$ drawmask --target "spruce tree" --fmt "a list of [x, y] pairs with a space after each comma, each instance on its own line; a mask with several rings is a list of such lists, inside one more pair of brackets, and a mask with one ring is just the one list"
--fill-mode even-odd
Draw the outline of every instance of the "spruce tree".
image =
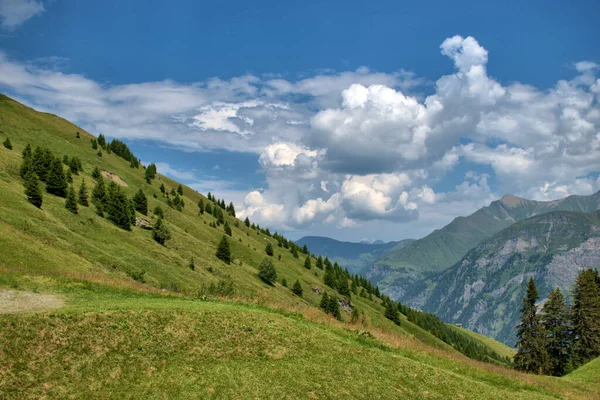
[[164, 211], [160, 205], [157, 205], [153, 211], [155, 215], [161, 218], [164, 218]]
[[307, 256], [304, 263], [304, 267], [307, 269], [311, 269], [311, 264], [310, 255], [307, 255]]
[[49, 170], [54, 157], [50, 150], [46, 148], [42, 148], [38, 146], [34, 151], [32, 156], [32, 160], [33, 168], [38, 177], [41, 181], [45, 182]]
[[341, 321], [342, 320], [340, 308], [338, 299], [334, 296], [330, 296], [329, 299], [329, 303], [327, 309], [328, 313], [329, 313], [337, 319]]
[[293, 257], [295, 258], [299, 258], [299, 255], [297, 250], [297, 246], [295, 245], [293, 245], [291, 251]]
[[246, 217], [244, 221], [244, 224], [247, 226], [245, 227], [250, 227], [250, 221], [248, 217]]
[[352, 295], [348, 286], [348, 282], [345, 276], [343, 276], [338, 280], [337, 285], [338, 292], [343, 296], [345, 297], [349, 297]]
[[325, 311], [327, 311], [327, 310], [329, 303], [329, 297], [326, 291], [325, 291], [322, 296], [319, 307]]
[[397, 307], [396, 306], [392, 301], [388, 301], [385, 305], [385, 311], [384, 316], [395, 324], [399, 326], [400, 324], [400, 319]]
[[43, 199], [42, 192], [40, 185], [39, 180], [35, 172], [30, 170], [26, 175], [24, 181], [24, 191], [28, 201], [36, 207], [41, 208], [42, 203]]
[[228, 241], [227, 240], [225, 235], [223, 235], [221, 240], [217, 248], [216, 255], [217, 259], [218, 258], [229, 265], [231, 261], [231, 255]]
[[183, 188], [181, 184], [179, 184], [177, 189], [177, 193], [180, 195], [183, 195]]
[[213, 211], [212, 207], [211, 206], [210, 202], [205, 205], [205, 211], [207, 214], [212, 215]]
[[550, 363], [550, 367], [548, 373], [555, 376], [561, 376], [566, 375], [571, 356], [570, 318], [568, 305], [560, 289], [558, 287], [550, 293], [548, 300], [543, 307], [541, 321], [544, 329], [546, 333], [547, 347]]
[[68, 155], [65, 154], [62, 159], [63, 164], [67, 165], [68, 167], [69, 163], [69, 159]]
[[274, 253], [272, 245], [270, 242], [267, 242], [266, 246], [265, 247], [265, 253], [269, 256], [273, 256]]
[[65, 204], [65, 208], [74, 214], [78, 213], [77, 201], [75, 192], [72, 186], [70, 186], [67, 193]]
[[336, 289], [337, 285], [337, 283], [333, 269], [333, 267], [327, 267], [325, 268], [324, 277], [324, 284], [330, 287]]
[[104, 211], [108, 202], [108, 197], [105, 184], [104, 179], [100, 178], [97, 182], [92, 192], [92, 201], [98, 210], [99, 214]]
[[85, 179], [83, 179], [78, 192], [78, 203], [82, 205], [83, 206], [88, 207], [89, 204], [88, 199], [88, 195], [87, 188], [85, 183]]
[[235, 218], [236, 217], [236, 213], [235, 208], [233, 202], [230, 202], [230, 203], [227, 210], [230, 215]]
[[574, 350], [575, 364], [580, 365], [587, 362], [596, 357], [600, 356], [600, 297], [596, 271], [589, 269], [580, 272], [576, 280], [573, 295], [573, 316]]
[[306, 244], [305, 243], [302, 249], [302, 253], [304, 254], [308, 254], [309, 252]]
[[516, 344], [517, 348], [517, 353], [514, 358], [515, 367], [519, 370], [539, 374], [543, 374], [548, 368], [548, 355], [546, 347], [545, 333], [540, 322], [540, 317], [537, 313], [537, 309], [536, 302], [538, 298], [538, 292], [532, 276], [527, 283], [526, 294], [522, 300], [521, 315], [517, 333], [518, 339]]
[[71, 173], [78, 175], [80, 164], [80, 163], [76, 157], [72, 157], [69, 161], [69, 163], [68, 163]]
[[12, 144], [9, 138], [7, 137], [5, 141], [3, 143], [4, 147], [8, 149], [8, 150], [12, 150], [13, 148]]
[[159, 216], [153, 227], [153, 239], [160, 244], [164, 246], [165, 242], [171, 238], [171, 234], [161, 216]]
[[163, 183], [161, 183], [160, 188], [160, 190], [163, 195], [164, 196], [166, 192], [166, 189]]
[[22, 158], [25, 158], [32, 157], [32, 149], [30, 144], [28, 142], [22, 153]]
[[96, 166], [92, 172], [92, 178], [96, 180], [98, 180], [102, 179], [102, 175], [100, 169]]
[[136, 214], [136, 206], [133, 200], [132, 199], [128, 201], [129, 209], [130, 224], [133, 226], [136, 226], [137, 219]]
[[65, 197], [67, 194], [67, 179], [65, 175], [61, 161], [57, 156], [51, 163], [48, 171], [46, 177], [46, 188], [47, 192], [55, 195], [61, 197]]
[[200, 199], [198, 203], [199, 214], [201, 215], [204, 214], [204, 203], [202, 199]]
[[317, 259], [316, 266], [317, 268], [322, 270], [323, 268], [323, 260], [321, 255], [319, 255]]
[[142, 189], [140, 188], [136, 194], [134, 195], [133, 200], [135, 206], [135, 210], [136, 210], [142, 214], [147, 216], [148, 208], [148, 201]]
[[32, 159], [31, 155], [23, 158], [20, 168], [20, 175], [23, 180], [30, 170], [31, 172], [35, 173], [33, 166]]
[[224, 227], [224, 233], [230, 236], [231, 238], [232, 234], [232, 230], [228, 223], [229, 222], [225, 222]]
[[108, 214], [108, 219], [121, 228], [127, 230], [131, 230], [131, 223], [130, 202], [126, 195], [121, 191], [120, 187], [113, 182], [110, 183], [108, 193], [108, 200], [106, 210]]
[[303, 289], [299, 281], [300, 280], [296, 280], [292, 287], [292, 292], [296, 295], [300, 297], [302, 297], [303, 293]]
[[259, 278], [269, 285], [273, 285], [277, 278], [277, 275], [274, 264], [272, 262], [269, 258], [264, 258], [259, 267], [259, 272], [258, 274]]

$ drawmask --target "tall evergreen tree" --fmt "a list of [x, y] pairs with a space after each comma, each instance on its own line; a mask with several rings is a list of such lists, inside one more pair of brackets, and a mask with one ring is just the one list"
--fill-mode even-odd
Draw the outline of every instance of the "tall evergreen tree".
[[86, 207], [89, 205], [88, 200], [88, 193], [87, 188], [85, 183], [85, 179], [83, 179], [78, 192], [78, 203]]
[[133, 200], [135, 206], [135, 210], [136, 210], [142, 214], [147, 216], [148, 208], [148, 201], [142, 189], [140, 188], [136, 194], [134, 195]]
[[68, 165], [71, 172], [72, 173], [76, 175], [78, 175], [80, 168], [79, 170], [80, 162], [76, 157], [72, 157], [69, 161]]
[[300, 280], [296, 280], [292, 287], [292, 292], [296, 295], [300, 297], [302, 297], [303, 293], [303, 289], [299, 281]]
[[272, 261], [268, 258], [264, 258], [259, 267], [259, 271], [258, 275], [261, 280], [270, 285], [273, 285], [277, 278], [277, 275], [275, 267]]
[[246, 217], [244, 221], [244, 224], [247, 226], [245, 227], [250, 227], [250, 221], [248, 217]]
[[96, 166], [92, 172], [92, 178], [96, 180], [98, 180], [102, 179], [102, 175], [100, 169]]
[[109, 220], [110, 220], [122, 229], [129, 230], [131, 229], [131, 221], [130, 202], [126, 195], [121, 191], [120, 187], [113, 182], [110, 183], [108, 193], [109, 193], [106, 211], [107, 211]]
[[211, 206], [210, 202], [208, 202], [205, 206], [205, 211], [207, 214], [212, 215], [213, 211], [212, 207]]
[[297, 246], [295, 245], [293, 245], [291, 251], [293, 257], [295, 258], [299, 258], [298, 249], [297, 251]]
[[137, 219], [136, 214], [136, 206], [133, 200], [131, 198], [128, 202], [128, 208], [130, 220], [130, 224], [133, 226], [136, 226]]
[[232, 234], [232, 230], [228, 222], [225, 222], [224, 225], [224, 233], [230, 236], [231, 238]]
[[65, 204], [65, 208], [74, 214], [78, 213], [77, 201], [75, 192], [72, 186], [70, 186], [67, 192], [67, 194]]
[[385, 305], [385, 311], [384, 316], [390, 320], [395, 324], [399, 326], [400, 324], [400, 319], [398, 310], [396, 306], [392, 301], [388, 301]]
[[316, 266], [317, 268], [322, 270], [323, 268], [323, 260], [321, 255], [319, 255], [316, 262]]
[[[26, 175], [31, 171], [31, 172], [35, 173], [33, 166], [32, 158], [31, 155], [30, 156], [24, 157], [21, 164], [20, 169], [20, 174], [21, 178], [25, 179]], [[37, 173], [36, 176], [37, 178]]]
[[345, 276], [341, 276], [337, 283], [337, 287], [338, 291], [341, 295], [345, 297], [349, 297], [351, 296], [351, 292], [348, 285], [348, 282]]
[[305, 243], [302, 249], [302, 253], [304, 254], [308, 254], [309, 253], [308, 248], [306, 244]]
[[179, 184], [177, 189], [177, 193], [180, 195], [183, 195], [183, 188], [181, 184]]
[[514, 358], [515, 366], [518, 370], [539, 374], [543, 374], [548, 368], [548, 355], [546, 347], [545, 333], [540, 322], [540, 317], [537, 313], [537, 309], [536, 302], [538, 298], [538, 291], [532, 276], [527, 283], [526, 295], [522, 300], [521, 315], [517, 333], [518, 339], [516, 344], [517, 348], [517, 353]]
[[153, 227], [153, 239], [160, 244], [164, 246], [165, 242], [171, 238], [171, 234], [165, 223], [162, 218], [159, 216]]
[[221, 240], [217, 248], [216, 255], [216, 257], [228, 264], [230, 264], [231, 260], [231, 255], [228, 241], [227, 240], [225, 235], [223, 235]]
[[160, 188], [160, 190], [163, 195], [164, 196], [166, 192], [166, 189], [163, 183], [161, 183]]
[[325, 291], [322, 296], [319, 306], [322, 309], [326, 312], [329, 304], [329, 297], [327, 292]]
[[328, 313], [329, 313], [337, 319], [341, 321], [342, 320], [340, 308], [338, 299], [334, 296], [330, 296], [329, 299], [329, 303], [327, 309]]
[[92, 201], [96, 206], [96, 207], [100, 206], [104, 210], [108, 200], [107, 196], [106, 187], [104, 179], [100, 178], [97, 182], [92, 192]]
[[67, 179], [64, 172], [63, 166], [60, 159], [57, 156], [51, 163], [46, 178], [46, 188], [47, 192], [55, 195], [61, 197], [65, 197], [67, 194]]
[[549, 355], [550, 367], [548, 373], [555, 376], [561, 376], [566, 375], [571, 356], [571, 336], [569, 308], [565, 299], [558, 287], [550, 293], [548, 300], [543, 307], [541, 321], [543, 327], [546, 334], [547, 349]]
[[37, 146], [33, 153], [32, 158], [33, 168], [38, 177], [41, 181], [45, 182], [47, 174], [54, 157], [49, 149]]
[[311, 264], [310, 255], [307, 255], [307, 256], [304, 263], [304, 267], [307, 269], [311, 269]]
[[204, 214], [205, 209], [203, 200], [201, 198], [198, 203], [199, 214], [201, 215]]
[[28, 142], [27, 144], [23, 151], [22, 152], [22, 156], [23, 160], [25, 158], [32, 157], [32, 148], [30, 144]]
[[24, 181], [24, 191], [28, 201], [36, 207], [41, 208], [42, 203], [43, 199], [42, 192], [39, 181], [38, 177], [34, 171], [30, 170], [26, 175]]
[[587, 362], [596, 357], [600, 356], [600, 299], [599, 288], [597, 282], [598, 272], [593, 270], [589, 269], [580, 272], [576, 280], [573, 295], [573, 312], [574, 353], [576, 366]]

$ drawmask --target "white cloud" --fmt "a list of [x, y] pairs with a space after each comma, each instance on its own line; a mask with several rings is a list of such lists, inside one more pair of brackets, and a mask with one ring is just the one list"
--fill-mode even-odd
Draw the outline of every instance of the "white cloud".
[[42, 1], [32, 0], [0, 0], [0, 19], [2, 28], [8, 30], [13, 30], [15, 29], [29, 19], [44, 12], [44, 7]]

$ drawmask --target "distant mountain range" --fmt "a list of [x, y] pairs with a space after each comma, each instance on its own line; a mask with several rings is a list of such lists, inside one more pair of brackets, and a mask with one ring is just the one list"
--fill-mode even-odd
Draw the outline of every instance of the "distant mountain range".
[[327, 256], [332, 262], [336, 261], [342, 266], [347, 268], [351, 273], [356, 273], [368, 266], [377, 259], [383, 256], [392, 249], [401, 248], [411, 243], [414, 240], [410, 239], [394, 242], [390, 242], [386, 243], [380, 240], [371, 243], [361, 242], [345, 242], [326, 237], [314, 236], [306, 236], [295, 242], [301, 246], [307, 245], [311, 253], [318, 255]]
[[571, 196], [558, 200], [545, 202], [529, 200], [511, 195], [507, 195], [485, 207], [466, 217], [457, 217], [451, 223], [419, 240], [414, 241], [410, 245], [392, 249], [369, 265], [363, 272], [365, 276], [378, 285], [382, 290], [393, 298], [414, 307], [420, 308], [425, 304], [427, 296], [435, 282], [437, 276], [460, 260], [470, 250], [489, 237], [519, 221], [553, 211], [572, 211], [591, 212], [600, 208], [600, 191], [590, 196]]

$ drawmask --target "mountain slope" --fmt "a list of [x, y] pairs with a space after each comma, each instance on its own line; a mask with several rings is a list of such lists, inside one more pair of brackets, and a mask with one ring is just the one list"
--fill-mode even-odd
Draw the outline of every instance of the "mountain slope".
[[591, 212], [600, 208], [600, 191], [590, 196], [570, 196], [560, 200], [544, 202], [523, 199], [515, 196], [507, 195], [485, 207], [466, 217], [457, 217], [451, 223], [421, 239], [415, 241], [404, 248], [392, 249], [387, 254], [373, 262], [366, 272], [366, 276], [393, 298], [414, 307], [421, 307], [432, 286], [431, 282], [427, 282], [427, 275], [441, 272], [458, 262], [468, 251], [487, 238], [516, 222], [538, 215], [554, 211], [576, 211]]
[[436, 313], [445, 321], [456, 323], [512, 346], [515, 340], [515, 333], [524, 285], [530, 276], [534, 277], [542, 300], [557, 285], [568, 297], [578, 272], [586, 268], [597, 268], [600, 263], [600, 211], [589, 213], [558, 211], [537, 216], [514, 224], [481, 243], [452, 267], [446, 270], [437, 280], [437, 285], [423, 306], [424, 310]]
[[295, 242], [300, 246], [306, 245], [313, 253], [328, 257], [333, 262], [337, 262], [347, 268], [351, 273], [357, 273], [370, 264], [376, 259], [384, 255], [393, 248], [400, 248], [407, 245], [414, 240], [408, 239], [397, 242], [390, 242], [386, 243], [379, 241], [375, 243], [359, 243], [339, 241], [328, 237], [312, 236], [306, 236]]

